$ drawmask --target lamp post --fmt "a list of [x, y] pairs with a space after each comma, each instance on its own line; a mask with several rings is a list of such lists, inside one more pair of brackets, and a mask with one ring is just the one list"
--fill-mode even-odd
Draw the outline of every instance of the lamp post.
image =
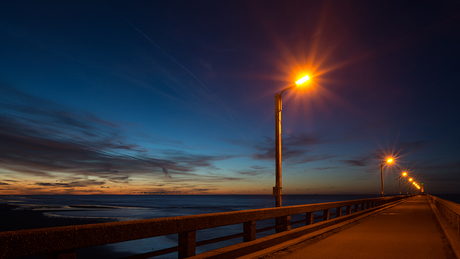
[[388, 158], [386, 161], [381, 164], [381, 196], [384, 197], [384, 186], [383, 171], [383, 167], [385, 163], [389, 164], [393, 162], [393, 158]]
[[278, 94], [275, 95], [275, 150], [276, 156], [275, 154], [276, 178], [275, 187], [273, 187], [273, 195], [276, 200], [276, 207], [282, 207], [282, 183], [281, 178], [282, 180], [281, 147], [281, 122], [282, 100], [282, 96], [283, 92], [287, 90], [301, 85], [305, 83], [309, 78], [308, 74], [297, 81], [292, 85], [284, 89]]
[[[410, 177], [409, 182], [412, 182], [414, 180], [411, 178]], [[411, 185], [411, 196], [412, 194], [412, 183]]]
[[407, 172], [403, 172], [402, 175], [399, 176], [399, 195], [401, 195], [401, 178], [407, 175]]
[[408, 192], [408, 188], [409, 180], [406, 180], [406, 192], [407, 196], [409, 193]]

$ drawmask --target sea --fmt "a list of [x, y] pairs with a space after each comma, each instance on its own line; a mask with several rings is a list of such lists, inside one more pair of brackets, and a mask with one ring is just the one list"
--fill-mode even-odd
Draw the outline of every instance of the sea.
[[[139, 195], [33, 195], [31, 196], [0, 196], [0, 203], [17, 205], [19, 210], [34, 210], [43, 211], [44, 215], [48, 217], [89, 218], [102, 219], [108, 222], [193, 215], [274, 207], [275, 201], [274, 197], [270, 195]], [[106, 245], [104, 249], [120, 255], [139, 254], [170, 247], [178, 246], [178, 234], [163, 236]], [[344, 195], [283, 195], [283, 206], [321, 203], [339, 201], [373, 198], [379, 197], [375, 194], [348, 194]], [[233, 225], [197, 231], [197, 241], [234, 234], [242, 232], [242, 224]], [[236, 239], [203, 246], [197, 247], [197, 253], [203, 252], [242, 242], [241, 237]], [[274, 219], [256, 222], [256, 228], [261, 228], [274, 225]], [[435, 195], [438, 197], [460, 203], [460, 195], [450, 195]], [[274, 230], [258, 233], [257, 238], [275, 233]], [[177, 253], [173, 253], [155, 258], [177, 258]], [[293, 216], [292, 221], [298, 220]]]

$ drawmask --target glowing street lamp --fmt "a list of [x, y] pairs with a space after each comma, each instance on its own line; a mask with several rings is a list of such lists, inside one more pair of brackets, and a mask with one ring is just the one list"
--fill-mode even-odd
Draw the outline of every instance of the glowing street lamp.
[[399, 176], [399, 195], [401, 195], [401, 177], [403, 177], [407, 176], [407, 172], [403, 172], [402, 175]]
[[275, 159], [276, 169], [276, 180], [275, 187], [273, 187], [273, 195], [276, 200], [276, 207], [282, 207], [282, 193], [281, 191], [282, 187], [281, 180], [282, 176], [281, 153], [281, 120], [282, 100], [282, 96], [283, 92], [289, 89], [300, 86], [310, 79], [308, 75], [307, 75], [296, 81], [296, 83], [292, 85], [284, 89], [278, 94], [275, 95], [275, 112], [276, 110], [275, 119], [275, 147], [276, 145], [275, 151], [276, 155]]
[[381, 164], [381, 194], [383, 198], [384, 196], [384, 187], [383, 172], [383, 166], [385, 163], [390, 164], [394, 161], [393, 158], [388, 158], [386, 161]]
[[409, 194], [408, 189], [408, 185], [411, 180], [412, 182], [412, 178], [408, 179], [406, 181], [406, 194], [408, 195]]

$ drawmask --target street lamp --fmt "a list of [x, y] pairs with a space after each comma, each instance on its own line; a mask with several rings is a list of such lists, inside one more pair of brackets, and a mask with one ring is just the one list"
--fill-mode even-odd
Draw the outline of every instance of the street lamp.
[[381, 164], [381, 194], [383, 198], [384, 196], [384, 187], [383, 172], [383, 166], [385, 163], [389, 164], [393, 162], [394, 161], [393, 158], [388, 158], [386, 161]]
[[273, 195], [276, 200], [276, 207], [282, 207], [282, 195], [281, 188], [282, 190], [281, 180], [282, 176], [281, 161], [281, 120], [282, 100], [282, 96], [283, 92], [287, 90], [301, 85], [305, 83], [309, 78], [308, 74], [297, 81], [292, 85], [284, 89], [278, 94], [275, 95], [275, 112], [276, 110], [275, 119], [275, 151], [276, 155], [275, 159], [276, 169], [276, 180], [275, 187], [273, 187]]
[[[414, 180], [411, 178], [410, 177], [409, 182], [412, 182]], [[411, 186], [411, 196], [412, 194], [412, 184]]]
[[402, 175], [399, 176], [399, 195], [401, 195], [401, 177], [403, 177], [407, 176], [407, 172], [403, 172]]

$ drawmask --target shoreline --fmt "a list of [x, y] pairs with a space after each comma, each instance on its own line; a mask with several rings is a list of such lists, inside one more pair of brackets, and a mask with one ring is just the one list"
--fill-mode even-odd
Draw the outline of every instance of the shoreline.
[[0, 204], [0, 219], [2, 223], [0, 225], [0, 232], [7, 231], [11, 231], [29, 229], [44, 228], [66, 226], [87, 224], [100, 223], [111, 222], [107, 219], [89, 218], [85, 218], [55, 217], [51, 218], [44, 215], [45, 211], [23, 210], [14, 210], [21, 206], [9, 204]]
[[[44, 215], [44, 211], [22, 210], [14, 210], [21, 206], [8, 204], [0, 204], [0, 232], [21, 230], [67, 226], [88, 224], [112, 222], [106, 219], [90, 218], [83, 218], [55, 217], [51, 218]], [[77, 250], [77, 256], [81, 258], [95, 259], [104, 258], [118, 258], [132, 255], [131, 253], [121, 252], [115, 252], [111, 247], [105, 246], [98, 246], [94, 247], [84, 248]], [[32, 259], [38, 259], [45, 258], [45, 255], [38, 255], [36, 256], [26, 257]]]

